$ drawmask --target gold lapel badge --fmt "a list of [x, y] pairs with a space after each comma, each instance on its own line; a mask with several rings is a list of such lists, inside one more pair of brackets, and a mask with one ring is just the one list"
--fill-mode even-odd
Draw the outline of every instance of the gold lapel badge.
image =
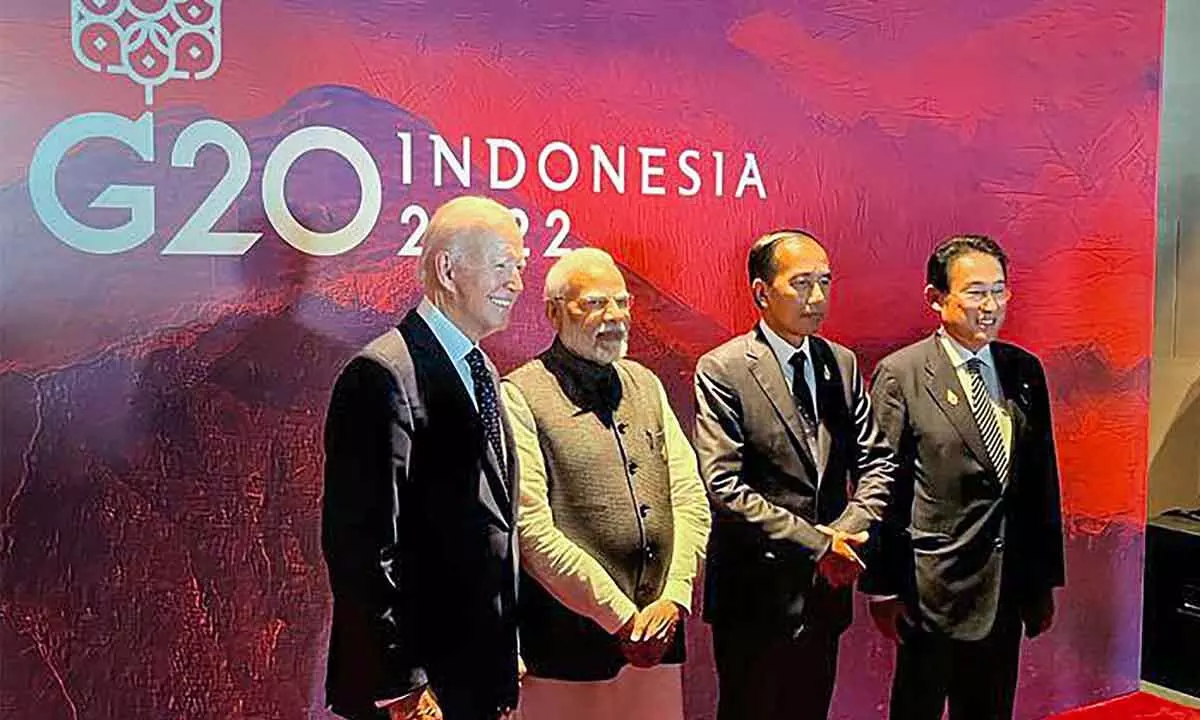
[[953, 390], [949, 389], [947, 390], [946, 399], [951, 405], [956, 406], [959, 402], [959, 397]]

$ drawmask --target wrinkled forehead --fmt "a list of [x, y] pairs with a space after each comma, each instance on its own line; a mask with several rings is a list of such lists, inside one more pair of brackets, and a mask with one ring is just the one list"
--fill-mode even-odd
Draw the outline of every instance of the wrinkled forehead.
[[522, 254], [522, 240], [518, 230], [503, 224], [489, 224], [479, 223], [463, 229], [457, 237], [457, 244], [463, 257], [492, 261], [518, 257]]

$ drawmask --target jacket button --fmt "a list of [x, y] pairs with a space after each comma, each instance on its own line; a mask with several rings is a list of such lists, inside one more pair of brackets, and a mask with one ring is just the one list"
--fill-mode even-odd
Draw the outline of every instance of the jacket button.
[[639, 465], [635, 462], [630, 462], [629, 467], [629, 471], [630, 475], [635, 475]]
[[1005, 542], [1003, 538], [996, 538], [993, 544], [996, 551], [1003, 551], [1005, 546]]

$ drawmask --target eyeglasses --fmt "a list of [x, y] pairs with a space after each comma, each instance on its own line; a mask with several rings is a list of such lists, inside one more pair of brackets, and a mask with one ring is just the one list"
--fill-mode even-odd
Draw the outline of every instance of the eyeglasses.
[[553, 300], [565, 302], [574, 302], [579, 308], [587, 314], [599, 313], [605, 311], [613, 303], [619, 311], [625, 312], [630, 310], [633, 304], [634, 296], [627, 294], [613, 296], [601, 295], [586, 295], [570, 300], [560, 297]]
[[1012, 291], [1006, 287], [1000, 287], [986, 288], [972, 287], [957, 294], [964, 306], [971, 308], [976, 308], [981, 306], [990, 298], [999, 306], [1005, 305], [1012, 298]]

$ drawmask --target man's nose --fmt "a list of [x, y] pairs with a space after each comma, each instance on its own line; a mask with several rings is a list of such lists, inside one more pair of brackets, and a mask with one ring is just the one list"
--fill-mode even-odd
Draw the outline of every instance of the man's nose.
[[622, 308], [614, 298], [608, 302], [603, 313], [602, 318], [606, 322], [610, 321], [623, 320], [629, 316], [629, 312], [627, 308]]
[[812, 289], [809, 294], [808, 303], [811, 304], [818, 304], [825, 301], [826, 297], [825, 289], [819, 283], [813, 285]]

